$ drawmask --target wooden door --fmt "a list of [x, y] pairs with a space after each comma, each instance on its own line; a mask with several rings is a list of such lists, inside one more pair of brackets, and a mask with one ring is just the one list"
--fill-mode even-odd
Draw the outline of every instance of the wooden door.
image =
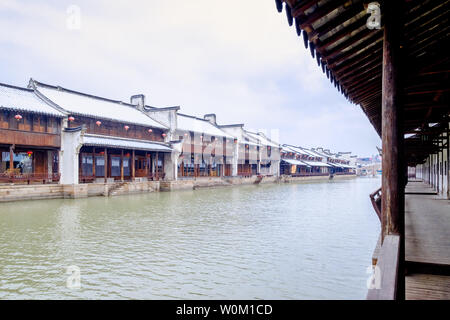
[[47, 173], [48, 169], [47, 156], [47, 152], [43, 151], [37, 151], [33, 153], [34, 157], [34, 173], [37, 174], [43, 174]]

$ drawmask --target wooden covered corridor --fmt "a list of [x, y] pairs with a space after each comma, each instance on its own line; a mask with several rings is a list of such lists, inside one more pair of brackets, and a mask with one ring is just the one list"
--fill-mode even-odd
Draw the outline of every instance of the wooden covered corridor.
[[[381, 225], [381, 246], [377, 266], [381, 283], [369, 289], [367, 298], [371, 299], [440, 298], [447, 296], [439, 293], [442, 288], [430, 288], [430, 294], [413, 288], [422, 288], [425, 277], [431, 283], [446, 283], [422, 274], [433, 274], [430, 269], [407, 259], [414, 259], [446, 263], [449, 257], [448, 248], [438, 244], [447, 241], [448, 225], [441, 220], [448, 220], [449, 210], [445, 210], [445, 201], [432, 194], [412, 194], [405, 190], [408, 181], [407, 168], [424, 164], [430, 156], [449, 154], [449, 125], [450, 117], [448, 76], [450, 71], [450, 59], [447, 51], [442, 49], [450, 46], [448, 16], [450, 0], [349, 1], [341, 0], [318, 1], [288, 0], [274, 0], [279, 12], [285, 11], [288, 24], [295, 27], [297, 34], [331, 83], [351, 102], [361, 107], [382, 140], [382, 187], [377, 193], [379, 201], [377, 207]], [[432, 271], [441, 277], [449, 270], [446, 266], [435, 265]], [[440, 165], [433, 171], [446, 172], [444, 176], [449, 177], [448, 158], [447, 165]], [[408, 190], [421, 187], [410, 184]], [[407, 285], [409, 293], [404, 290]]]
[[405, 249], [406, 271], [406, 299], [450, 299], [450, 200], [439, 196], [431, 186], [421, 181], [408, 181], [405, 192]]

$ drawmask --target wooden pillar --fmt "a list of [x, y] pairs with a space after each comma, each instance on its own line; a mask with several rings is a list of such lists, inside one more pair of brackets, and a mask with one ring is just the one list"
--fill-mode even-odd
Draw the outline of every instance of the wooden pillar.
[[450, 199], [450, 117], [447, 117], [447, 131], [446, 135], [447, 151], [447, 166], [446, 170], [447, 180], [447, 199]]
[[399, 264], [396, 295], [396, 299], [404, 300], [404, 280], [404, 197], [404, 190], [406, 182], [404, 175], [403, 137], [402, 122], [401, 85], [400, 46], [401, 28], [403, 23], [401, 5], [401, 1], [389, 1], [384, 3], [384, 16], [385, 20], [383, 48], [382, 85], [382, 148], [383, 152], [382, 165], [382, 241], [387, 234], [394, 234], [400, 236]]
[[107, 148], [105, 148], [104, 151], [104, 179], [105, 183], [107, 182], [108, 170], [108, 163]]
[[132, 150], [131, 168], [131, 171], [132, 179], [136, 178], [135, 177], [135, 150]]
[[447, 166], [446, 170], [447, 180], [447, 199], [450, 199], [450, 121], [450, 117], [448, 117], [446, 138], [447, 146]]
[[147, 150], [145, 153], [145, 176], [148, 177], [149, 169], [149, 160]]
[[121, 149], [121, 166], [120, 170], [121, 176], [121, 181], [124, 181], [124, 174], [123, 159], [123, 149]]
[[180, 169], [178, 174], [179, 176], [183, 176], [184, 174], [184, 164], [183, 159], [180, 164]]
[[95, 159], [95, 148], [93, 148], [92, 156], [93, 158], [93, 169], [92, 171], [94, 179], [96, 174], [95, 169], [95, 162], [96, 164]]
[[159, 171], [158, 160], [159, 162], [158, 158], [159, 154], [160, 153], [156, 152], [155, 163], [155, 168], [156, 180], [159, 180]]
[[13, 169], [14, 165], [14, 145], [10, 146], [10, 171], [12, 174], [14, 167]]

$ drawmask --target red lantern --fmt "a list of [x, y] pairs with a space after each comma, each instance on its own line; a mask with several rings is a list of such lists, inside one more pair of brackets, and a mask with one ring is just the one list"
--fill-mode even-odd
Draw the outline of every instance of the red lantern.
[[101, 121], [96, 121], [96, 125], [99, 126], [101, 125]]
[[67, 118], [69, 119], [68, 120], [72, 122], [73, 121], [76, 119], [72, 116], [71, 116]]
[[151, 133], [154, 131], [152, 129], [148, 129], [148, 132]]
[[130, 153], [126, 153], [125, 155], [126, 157], [130, 157]]
[[33, 153], [32, 151], [28, 151], [27, 153], [28, 157], [31, 157]]
[[127, 132], [129, 128], [129, 126], [125, 125], [124, 128]]
[[166, 133], [162, 133], [162, 136], [165, 137], [166, 137]]
[[19, 121], [23, 118], [22, 117], [20, 114], [16, 114], [18, 115], [15, 115], [15, 119], [18, 121]]

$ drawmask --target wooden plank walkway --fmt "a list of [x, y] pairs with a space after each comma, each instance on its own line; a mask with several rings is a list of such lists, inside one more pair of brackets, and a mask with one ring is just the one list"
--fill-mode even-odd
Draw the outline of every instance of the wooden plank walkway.
[[408, 181], [408, 183], [405, 189], [405, 194], [423, 194], [427, 195], [428, 194], [433, 195], [437, 195], [437, 192], [429, 185], [421, 181], [413, 180], [415, 181]]
[[[438, 197], [432, 188], [428, 185], [422, 182], [409, 182], [406, 189], [405, 202], [405, 261], [415, 267], [413, 273], [406, 276], [406, 299], [450, 299], [450, 276], [447, 274], [450, 266], [450, 200], [445, 199]], [[436, 269], [440, 273], [440, 269], [443, 274], [426, 274], [427, 273], [435, 273]]]
[[449, 276], [436, 275], [426, 274], [413, 274], [406, 277], [406, 300], [450, 300], [450, 285]]
[[406, 261], [422, 263], [450, 265], [450, 201], [438, 198], [432, 195], [405, 195], [405, 249]]

